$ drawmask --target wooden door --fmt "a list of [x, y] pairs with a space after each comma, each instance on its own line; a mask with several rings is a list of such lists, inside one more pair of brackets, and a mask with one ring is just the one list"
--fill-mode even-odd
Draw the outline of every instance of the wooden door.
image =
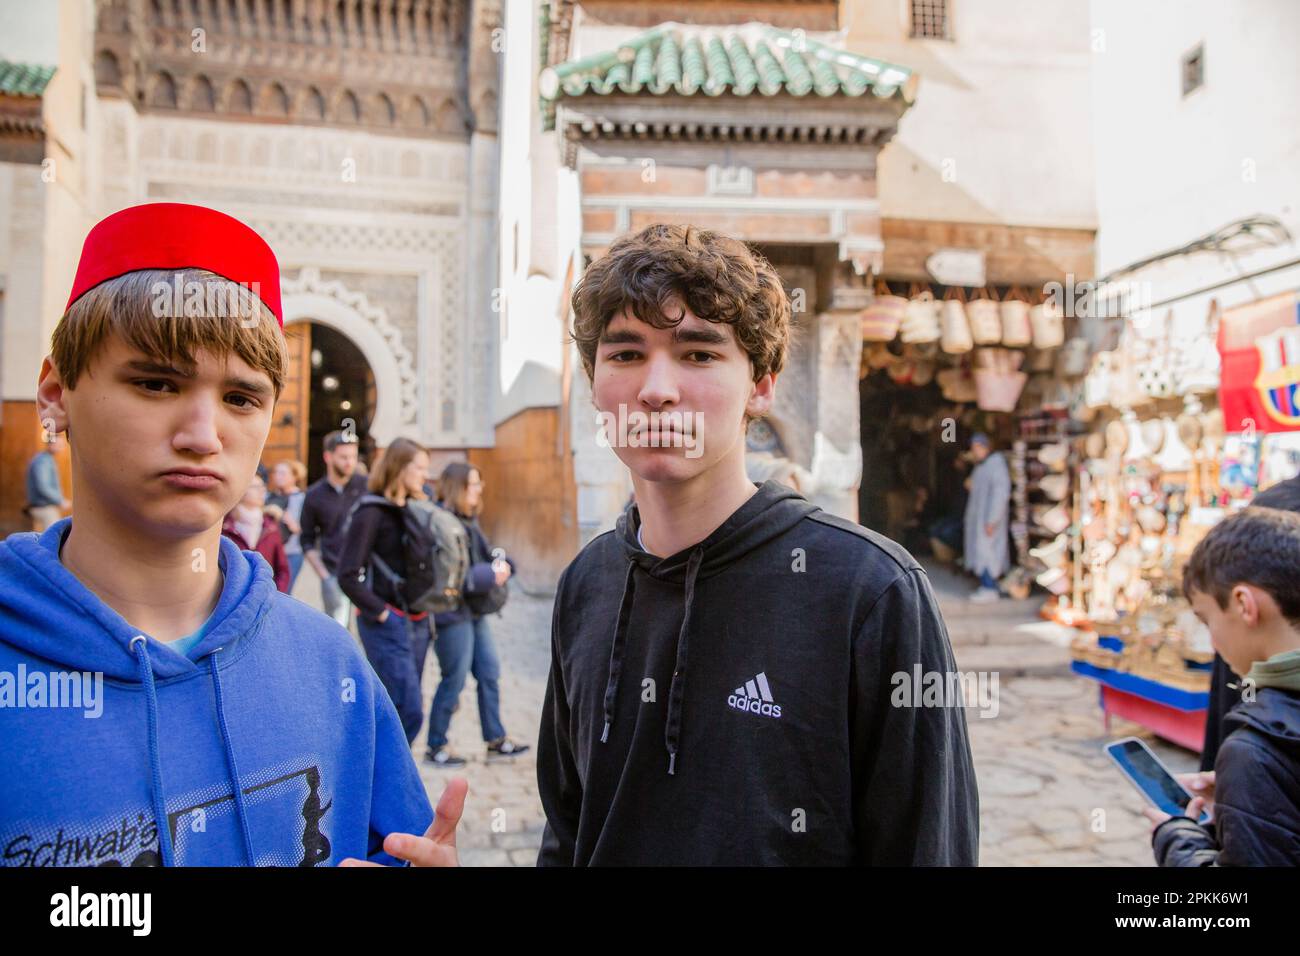
[[288, 373], [284, 388], [274, 410], [272, 427], [262, 455], [262, 462], [269, 468], [279, 461], [294, 458], [305, 463], [308, 451], [308, 433], [311, 374], [310, 356], [311, 352], [311, 325], [304, 322], [287, 326], [284, 330], [289, 354]]

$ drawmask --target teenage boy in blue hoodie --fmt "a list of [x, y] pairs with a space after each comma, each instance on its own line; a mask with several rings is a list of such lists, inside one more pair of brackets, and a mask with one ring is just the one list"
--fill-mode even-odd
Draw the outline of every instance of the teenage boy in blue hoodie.
[[77, 512], [40, 534], [15, 534], [0, 544], [0, 746], [6, 757], [0, 780], [0, 866], [212, 865], [456, 864], [455, 831], [467, 788], [464, 780], [450, 782], [434, 817], [391, 701], [346, 632], [326, 616], [277, 591], [265, 560], [222, 537], [220, 525], [256, 470], [287, 367], [281, 324], [278, 264], [269, 246], [247, 226], [214, 210], [179, 204], [152, 204], [125, 209], [100, 222], [87, 237], [70, 299], [40, 373], [36, 405], [45, 427], [69, 435]]

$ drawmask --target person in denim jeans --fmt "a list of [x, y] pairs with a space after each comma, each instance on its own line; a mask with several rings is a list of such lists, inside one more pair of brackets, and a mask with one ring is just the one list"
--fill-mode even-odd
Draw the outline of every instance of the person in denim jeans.
[[406, 577], [402, 511], [409, 499], [424, 499], [423, 483], [428, 467], [428, 454], [418, 443], [399, 437], [389, 445], [367, 484], [370, 492], [386, 500], [362, 499], [347, 522], [338, 560], [338, 582], [343, 591], [358, 609], [358, 631], [368, 659], [393, 701], [409, 742], [414, 742], [424, 720], [420, 683], [429, 644], [433, 637], [428, 613], [404, 613], [404, 601], [386, 575], [374, 573], [375, 555], [399, 578]]
[[469, 673], [475, 677], [480, 722], [488, 758], [512, 758], [530, 749], [509, 739], [500, 717], [500, 665], [486, 616], [504, 601], [504, 586], [513, 572], [513, 565], [505, 556], [495, 557], [476, 519], [482, 504], [483, 483], [479, 471], [463, 461], [447, 465], [439, 479], [438, 502], [460, 518], [469, 538], [470, 560], [461, 602], [455, 610], [436, 615], [437, 638], [434, 647], [442, 675], [431, 704], [426, 760], [440, 767], [463, 767], [466, 759], [452, 752], [447, 744], [447, 730]]

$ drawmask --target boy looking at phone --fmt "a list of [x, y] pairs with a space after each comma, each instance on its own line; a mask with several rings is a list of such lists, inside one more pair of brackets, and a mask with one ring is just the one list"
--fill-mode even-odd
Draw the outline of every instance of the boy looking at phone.
[[[1209, 628], [1214, 647], [1236, 673], [1245, 675], [1243, 700], [1225, 716], [1225, 737], [1216, 759], [1213, 784], [1189, 803], [1183, 816], [1172, 816], [1153, 809], [1144, 811], [1154, 824], [1153, 843], [1157, 863], [1166, 866], [1251, 865], [1300, 866], [1300, 590], [1295, 586], [1300, 569], [1300, 515], [1269, 508], [1249, 508], [1218, 523], [1195, 549], [1184, 571], [1183, 590], [1197, 615]], [[1207, 826], [1194, 822], [1207, 809], [1214, 818]]]

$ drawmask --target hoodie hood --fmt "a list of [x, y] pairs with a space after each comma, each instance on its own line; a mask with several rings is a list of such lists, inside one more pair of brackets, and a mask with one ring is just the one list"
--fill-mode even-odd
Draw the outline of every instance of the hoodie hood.
[[745, 555], [786, 532], [806, 516], [820, 510], [792, 489], [775, 481], [767, 481], [734, 513], [703, 541], [671, 556], [661, 558], [644, 550], [637, 541], [641, 520], [637, 506], [631, 503], [617, 521], [616, 533], [628, 560], [649, 575], [664, 581], [686, 583], [688, 566], [693, 555], [700, 552], [697, 578], [704, 579], [715, 575]]
[[1264, 661], [1256, 661], [1252, 665], [1248, 676], [1257, 688], [1274, 687], [1300, 693], [1300, 649], [1277, 654]]
[[1258, 685], [1254, 701], [1243, 701], [1235, 705], [1224, 717], [1224, 739], [1234, 731], [1243, 728], [1256, 735], [1266, 738], [1271, 746], [1286, 754], [1293, 763], [1300, 764], [1300, 691], [1275, 684], [1271, 686]]
[[[60, 562], [59, 551], [72, 523], [67, 517], [40, 534], [26, 533], [10, 535], [0, 546], [0, 640], [30, 654], [75, 671], [102, 672], [106, 677], [130, 683], [143, 683], [140, 665], [132, 640], [142, 634], [92, 593]], [[224, 577], [220, 599], [206, 623], [204, 636], [187, 657], [152, 637], [144, 643], [154, 679], [163, 680], [197, 671], [204, 659], [219, 649], [232, 650], [236, 643], [251, 632], [269, 608], [276, 589], [269, 566], [255, 554], [242, 552], [232, 541], [221, 538], [218, 563]]]
[[690, 625], [697, 581], [711, 577], [796, 525], [804, 517], [819, 510], [796, 492], [775, 481], [768, 481], [705, 540], [664, 559], [643, 550], [637, 540], [640, 527], [639, 509], [631, 503], [618, 520], [615, 531], [628, 565], [617, 616], [604, 702], [604, 725], [600, 742], [607, 743], [616, 710], [623, 659], [638, 571], [663, 581], [683, 585], [683, 616], [677, 639], [676, 657], [668, 704], [665, 744], [669, 756], [667, 774], [674, 775], [680, 743], [682, 709], [689, 658]]

